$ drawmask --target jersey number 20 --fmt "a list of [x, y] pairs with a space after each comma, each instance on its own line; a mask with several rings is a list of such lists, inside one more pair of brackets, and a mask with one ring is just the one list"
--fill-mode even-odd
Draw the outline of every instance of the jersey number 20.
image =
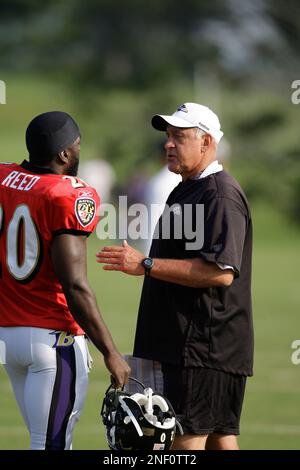
[[[38, 233], [27, 205], [24, 204], [17, 206], [7, 226], [6, 241], [6, 262], [9, 273], [19, 282], [28, 282], [32, 277], [36, 270], [40, 256], [40, 242]], [[4, 213], [3, 208], [0, 203], [0, 234], [2, 233], [4, 220]]]

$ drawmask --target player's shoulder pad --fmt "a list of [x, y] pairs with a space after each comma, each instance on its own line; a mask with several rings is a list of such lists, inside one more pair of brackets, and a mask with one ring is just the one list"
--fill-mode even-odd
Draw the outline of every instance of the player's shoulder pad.
[[13, 169], [19, 169], [19, 165], [15, 163], [9, 162], [0, 162], [0, 170], [1, 172], [10, 171]]
[[61, 196], [64, 197], [76, 198], [79, 197], [93, 197], [97, 199], [99, 198], [96, 190], [91, 186], [83, 180], [77, 177], [66, 175], [61, 175], [59, 180], [51, 190], [52, 196], [57, 197]]
[[19, 166], [18, 164], [11, 162], [0, 162], [0, 165], [11, 166]]
[[81, 226], [85, 227], [91, 224], [97, 214], [97, 209], [100, 201], [96, 190], [78, 177], [64, 175], [56, 186], [52, 191], [51, 198], [55, 205], [63, 205], [71, 210], [74, 210], [76, 217]]

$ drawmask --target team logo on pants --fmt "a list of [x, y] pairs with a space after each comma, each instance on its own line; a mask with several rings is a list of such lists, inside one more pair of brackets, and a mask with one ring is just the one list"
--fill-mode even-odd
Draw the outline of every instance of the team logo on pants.
[[53, 348], [68, 347], [72, 346], [73, 345], [75, 341], [74, 337], [75, 335], [70, 334], [72, 333], [57, 331], [55, 331], [49, 334], [55, 334], [56, 338], [55, 345], [54, 343]]
[[75, 211], [77, 219], [81, 225], [85, 227], [91, 223], [95, 216], [96, 210], [96, 206], [95, 201], [91, 198], [78, 198], [75, 202]]

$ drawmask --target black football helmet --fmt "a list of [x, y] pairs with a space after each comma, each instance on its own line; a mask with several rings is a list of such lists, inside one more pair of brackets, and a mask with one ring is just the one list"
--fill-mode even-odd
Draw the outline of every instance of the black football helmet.
[[147, 388], [139, 381], [131, 377], [130, 379], [135, 381], [143, 387], [145, 393], [139, 393], [129, 394], [122, 390], [118, 390], [111, 384], [107, 390], [104, 398], [101, 411], [102, 421], [106, 428], [106, 436], [108, 444], [111, 450], [127, 451], [146, 450], [166, 450], [170, 449], [175, 437], [177, 427], [182, 435], [182, 429], [177, 419], [174, 411], [170, 403], [166, 398], [159, 394], [155, 394], [151, 388]]

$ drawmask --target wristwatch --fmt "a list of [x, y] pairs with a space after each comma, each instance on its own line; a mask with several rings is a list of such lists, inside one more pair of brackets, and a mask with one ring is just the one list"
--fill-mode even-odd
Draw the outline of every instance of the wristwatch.
[[145, 276], [149, 276], [150, 274], [150, 272], [154, 264], [154, 260], [150, 257], [146, 257], [142, 262], [142, 264], [145, 270]]

